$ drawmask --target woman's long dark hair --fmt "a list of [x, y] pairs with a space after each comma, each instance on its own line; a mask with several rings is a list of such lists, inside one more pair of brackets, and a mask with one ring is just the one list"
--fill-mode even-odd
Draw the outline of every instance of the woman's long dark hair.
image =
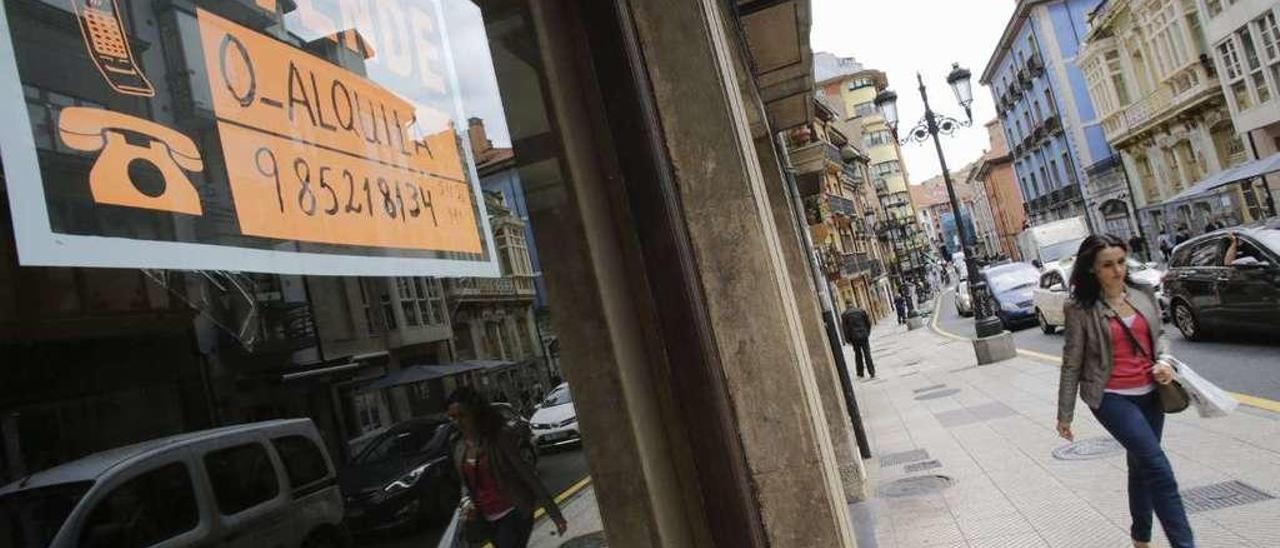
[[463, 407], [473, 417], [479, 437], [486, 442], [496, 439], [504, 425], [504, 420], [500, 413], [494, 408], [485, 396], [473, 388], [464, 386], [455, 390], [449, 397], [447, 401], [448, 405], [457, 404]]
[[[1090, 307], [1097, 303], [1101, 295], [1102, 287], [1092, 269], [1099, 253], [1106, 248], [1115, 247], [1122, 248], [1128, 255], [1129, 247], [1122, 238], [1109, 234], [1090, 235], [1082, 242], [1077, 252], [1070, 280], [1072, 297], [1077, 302], [1086, 307]], [[1126, 285], [1133, 285], [1133, 281], [1126, 270]]]

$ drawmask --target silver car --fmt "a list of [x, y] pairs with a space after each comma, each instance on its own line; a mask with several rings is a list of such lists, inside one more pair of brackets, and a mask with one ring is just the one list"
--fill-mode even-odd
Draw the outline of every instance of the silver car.
[[343, 501], [332, 464], [314, 424], [308, 418], [245, 424], [177, 435], [104, 451], [33, 474], [0, 489], [0, 523], [6, 524], [7, 546], [47, 546], [53, 548], [116, 546], [176, 547], [180, 546], [261, 547], [338, 547], [350, 543], [343, 524]]

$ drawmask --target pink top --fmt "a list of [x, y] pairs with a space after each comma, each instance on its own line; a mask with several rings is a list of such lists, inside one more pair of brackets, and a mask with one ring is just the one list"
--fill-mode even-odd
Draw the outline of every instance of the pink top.
[[1105, 389], [1118, 390], [1140, 388], [1151, 384], [1154, 380], [1152, 373], [1152, 361], [1145, 356], [1152, 355], [1152, 346], [1149, 326], [1142, 314], [1134, 314], [1131, 329], [1135, 337], [1142, 346], [1142, 352], [1138, 351], [1124, 330], [1122, 318], [1112, 316], [1109, 320], [1113, 352], [1113, 369]]

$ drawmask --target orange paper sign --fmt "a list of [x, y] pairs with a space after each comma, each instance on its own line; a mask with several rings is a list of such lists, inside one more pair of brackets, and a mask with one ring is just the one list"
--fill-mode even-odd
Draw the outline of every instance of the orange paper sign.
[[262, 237], [349, 245], [481, 253], [481, 237], [457, 137], [448, 116], [428, 107], [413, 104], [368, 79], [200, 9], [198, 16], [206, 66], [236, 210], [243, 233]]

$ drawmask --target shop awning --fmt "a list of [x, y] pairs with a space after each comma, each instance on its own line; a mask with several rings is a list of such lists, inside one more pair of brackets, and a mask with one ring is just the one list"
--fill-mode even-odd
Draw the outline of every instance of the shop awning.
[[1194, 197], [1216, 189], [1226, 185], [1254, 178], [1274, 172], [1280, 171], [1280, 152], [1267, 157], [1248, 162], [1243, 164], [1214, 174], [1200, 181], [1183, 191], [1165, 201], [1165, 203], [1175, 202]]
[[375, 390], [416, 383], [439, 378], [447, 377], [464, 373], [485, 370], [492, 370], [515, 365], [515, 362], [499, 360], [467, 360], [450, 364], [438, 365], [413, 365], [385, 375], [364, 387], [364, 390]]

